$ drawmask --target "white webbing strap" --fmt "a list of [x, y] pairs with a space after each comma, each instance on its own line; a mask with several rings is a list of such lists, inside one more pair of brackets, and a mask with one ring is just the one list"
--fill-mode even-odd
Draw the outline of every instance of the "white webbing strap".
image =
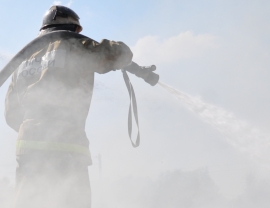
[[[130, 101], [128, 116], [128, 130], [131, 143], [134, 148], [139, 146], [140, 144], [140, 135], [139, 126], [138, 115], [136, 99], [134, 90], [132, 85], [130, 81], [126, 71], [124, 70], [122, 70], [123, 75], [125, 83], [129, 93]], [[133, 111], [133, 113], [136, 123], [138, 129], [137, 138], [135, 143], [133, 142], [131, 137], [132, 133], [132, 112], [130, 111]]]

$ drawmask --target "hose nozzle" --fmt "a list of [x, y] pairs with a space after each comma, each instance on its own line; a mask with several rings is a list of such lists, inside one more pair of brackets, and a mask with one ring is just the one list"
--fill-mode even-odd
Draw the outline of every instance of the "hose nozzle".
[[156, 66], [155, 65], [147, 66], [140, 66], [134, 62], [132, 62], [132, 63], [124, 68], [122, 69], [131, 73], [136, 75], [136, 76], [141, 78], [146, 82], [153, 86], [157, 84], [159, 80], [159, 75], [153, 72], [154, 71], [156, 70]]

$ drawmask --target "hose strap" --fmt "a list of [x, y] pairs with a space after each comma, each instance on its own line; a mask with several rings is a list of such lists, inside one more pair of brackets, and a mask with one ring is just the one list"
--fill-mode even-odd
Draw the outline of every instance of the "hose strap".
[[[124, 70], [122, 70], [123, 76], [126, 86], [127, 87], [130, 99], [130, 102], [128, 114], [128, 129], [129, 137], [133, 147], [135, 148], [139, 146], [140, 144], [140, 132], [139, 127], [138, 114], [136, 98], [134, 90], [129, 78], [126, 71]], [[133, 113], [138, 130], [136, 142], [134, 143], [132, 140], [132, 111]]]

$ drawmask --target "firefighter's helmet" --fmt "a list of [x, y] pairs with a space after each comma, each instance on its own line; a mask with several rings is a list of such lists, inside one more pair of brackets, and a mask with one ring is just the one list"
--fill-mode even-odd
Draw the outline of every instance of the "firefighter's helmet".
[[77, 25], [79, 29], [78, 33], [82, 31], [82, 27], [80, 24], [79, 20], [80, 18], [79, 17], [74, 11], [67, 7], [58, 5], [54, 5], [47, 11], [43, 18], [43, 22], [41, 27], [40, 30], [42, 30], [48, 27], [60, 25], [70, 24]]

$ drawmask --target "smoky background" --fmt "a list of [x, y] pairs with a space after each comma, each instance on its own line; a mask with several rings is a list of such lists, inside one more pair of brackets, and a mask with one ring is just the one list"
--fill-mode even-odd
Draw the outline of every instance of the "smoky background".
[[[133, 149], [128, 139], [127, 127], [128, 96], [120, 70], [102, 75], [96, 75], [93, 97], [86, 126], [86, 131], [89, 139], [93, 162], [89, 169], [92, 191], [92, 207], [252, 207], [269, 207], [269, 171], [267, 166], [269, 158], [260, 152], [260, 145], [258, 145], [258, 152], [245, 153], [227, 142], [225, 135], [205, 121], [197, 114], [189, 110], [184, 103], [175, 99], [160, 86], [152, 87], [130, 74], [137, 98], [142, 142], [138, 149]], [[156, 64], [162, 82], [230, 113], [253, 128], [259, 129], [268, 141], [269, 125], [269, 34], [269, 3], [265, 1], [242, 1], [204, 1], [200, 3], [193, 1], [150, 1], [125, 4], [119, 0], [115, 3], [119, 8], [102, 6], [94, 2], [89, 6], [84, 2], [74, 2], [69, 6], [79, 13], [84, 27], [84, 34], [99, 41], [103, 38], [121, 40], [131, 46], [134, 56], [134, 61], [142, 65]], [[7, 126], [2, 115], [1, 123], [1, 157], [0, 207], [9, 207], [13, 196], [15, 166], [15, 147], [16, 133]], [[54, 2], [44, 1], [41, 6], [34, 2], [32, 7], [44, 7], [33, 12], [26, 28], [20, 30], [22, 35], [16, 43], [10, 44], [3, 40], [15, 39], [16, 34], [1, 34], [1, 53], [14, 54], [36, 35], [41, 21], [41, 14]], [[1, 100], [4, 101], [9, 81], [0, 90]], [[5, 15], [4, 9], [9, 6], [1, 2], [1, 14]], [[14, 10], [26, 17], [29, 12]], [[263, 160], [254, 160], [253, 155], [256, 153]], [[1, 58], [0, 67], [4, 66], [7, 60]], [[239, 135], [232, 135], [231, 140], [236, 139]], [[3, 102], [0, 109], [4, 113]], [[114, 8], [115, 13], [111, 12], [109, 8]], [[15, 17], [11, 17], [11, 21], [16, 21]], [[243, 148], [246, 144], [244, 137], [243, 142]], [[61, 1], [65, 5], [70, 2]], [[128, 21], [122, 21], [124, 16]], [[111, 4], [105, 0], [104, 4]]]

